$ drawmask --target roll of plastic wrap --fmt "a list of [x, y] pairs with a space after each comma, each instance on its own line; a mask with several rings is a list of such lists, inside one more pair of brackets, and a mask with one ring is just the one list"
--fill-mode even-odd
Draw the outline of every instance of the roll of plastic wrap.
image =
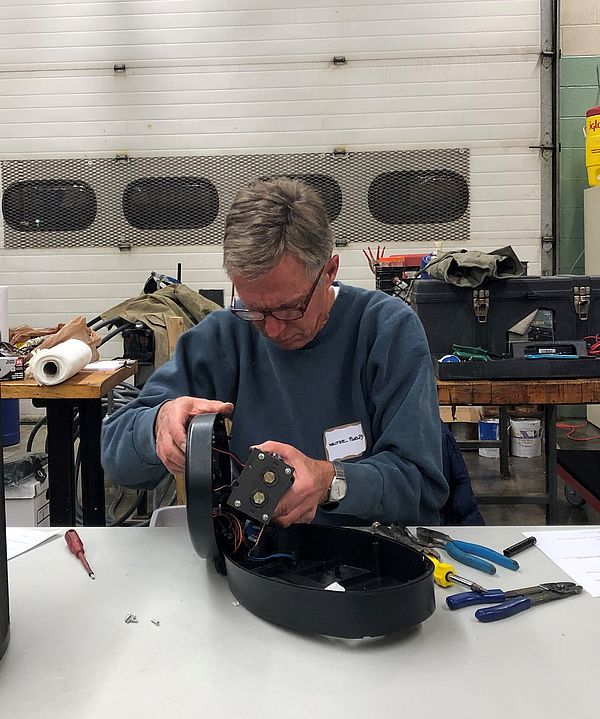
[[3, 342], [9, 342], [8, 308], [8, 287], [4, 286], [0, 286], [0, 340]]
[[51, 348], [35, 352], [29, 363], [29, 368], [35, 380], [41, 385], [55, 385], [65, 381], [77, 373], [92, 360], [92, 350], [85, 342], [75, 339], [70, 339]]

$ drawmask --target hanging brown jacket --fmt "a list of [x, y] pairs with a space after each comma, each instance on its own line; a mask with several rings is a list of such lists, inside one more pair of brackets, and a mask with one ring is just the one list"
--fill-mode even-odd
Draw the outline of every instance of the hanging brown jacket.
[[141, 321], [153, 330], [155, 343], [155, 367], [160, 367], [169, 357], [169, 346], [167, 328], [167, 317], [179, 317], [183, 319], [184, 331], [197, 324], [212, 311], [221, 309], [217, 304], [207, 299], [183, 284], [168, 286], [150, 294], [142, 294], [137, 297], [126, 300], [102, 313], [102, 319], [107, 320], [119, 317], [130, 322]]

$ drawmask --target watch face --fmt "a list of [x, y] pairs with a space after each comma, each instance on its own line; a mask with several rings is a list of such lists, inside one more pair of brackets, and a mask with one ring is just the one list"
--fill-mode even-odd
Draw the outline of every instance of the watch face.
[[329, 501], [334, 502], [339, 502], [345, 496], [346, 492], [346, 482], [343, 480], [338, 478], [334, 478], [330, 488]]

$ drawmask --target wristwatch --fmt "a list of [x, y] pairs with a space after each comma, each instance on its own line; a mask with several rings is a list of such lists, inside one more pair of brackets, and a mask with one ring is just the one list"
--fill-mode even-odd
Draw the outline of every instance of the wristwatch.
[[342, 465], [335, 461], [332, 464], [334, 468], [335, 474], [330, 486], [328, 496], [325, 504], [339, 503], [345, 496], [347, 492], [347, 482], [345, 472]]

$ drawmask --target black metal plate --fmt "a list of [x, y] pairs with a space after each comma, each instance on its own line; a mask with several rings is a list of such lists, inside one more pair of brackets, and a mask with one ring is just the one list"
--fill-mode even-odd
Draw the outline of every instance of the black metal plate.
[[293, 483], [293, 468], [286, 464], [279, 456], [267, 453], [254, 448], [238, 479], [233, 482], [231, 493], [227, 501], [228, 505], [247, 515], [260, 523], [268, 523], [280, 499]]

